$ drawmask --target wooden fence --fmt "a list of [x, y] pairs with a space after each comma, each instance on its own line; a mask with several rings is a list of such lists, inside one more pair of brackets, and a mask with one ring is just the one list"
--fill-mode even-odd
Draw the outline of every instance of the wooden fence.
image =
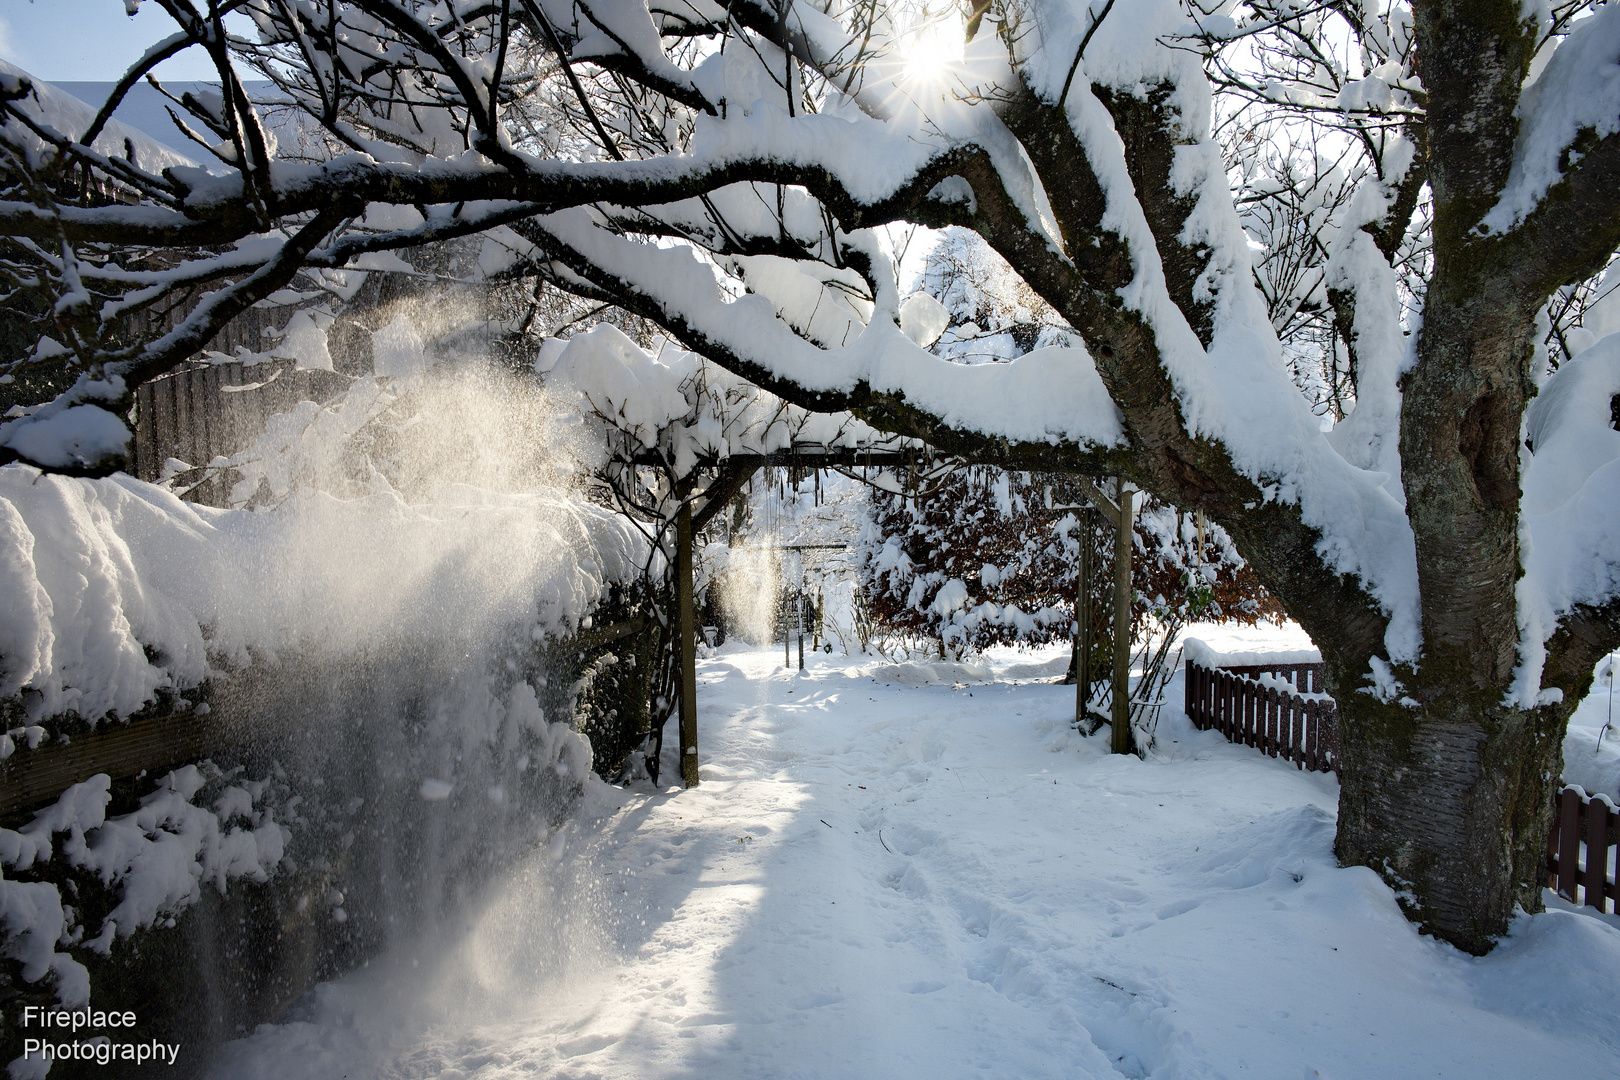
[[202, 466], [219, 456], [231, 456], [247, 448], [264, 429], [268, 418], [306, 400], [324, 403], [350, 386], [351, 378], [329, 371], [298, 369], [292, 360], [279, 359], [249, 366], [235, 361], [223, 364], [195, 363], [138, 387], [135, 451], [136, 476], [144, 480], [157, 480], [167, 459], [177, 458], [193, 466]]
[[114, 782], [146, 774], [155, 777], [228, 748], [283, 732], [270, 729], [250, 711], [211, 709], [159, 714], [122, 723], [107, 723], [87, 734], [77, 734], [66, 742], [50, 740], [33, 749], [21, 745], [0, 763], [0, 826], [13, 827], [28, 819], [31, 811], [51, 803], [70, 786], [105, 772]]
[[1588, 797], [1580, 787], [1570, 786], [1562, 789], [1555, 798], [1555, 811], [1548, 844], [1547, 885], [1572, 903], [1581, 903], [1607, 912], [1610, 900], [1620, 913], [1620, 874], [1616, 868], [1616, 858], [1620, 851], [1620, 816], [1605, 796]]
[[1218, 729], [1229, 741], [1255, 748], [1274, 757], [1282, 756], [1304, 770], [1338, 772], [1340, 745], [1334, 703], [1323, 694], [1322, 665], [1297, 663], [1209, 668], [1189, 660], [1185, 681], [1185, 712], [1199, 730]]
[[[1294, 762], [1301, 769], [1338, 772], [1341, 751], [1333, 701], [1322, 697], [1322, 665], [1300, 663], [1209, 668], [1189, 661], [1186, 674], [1185, 711], [1197, 729], [1219, 731], [1230, 740]], [[1588, 797], [1580, 787], [1568, 786], [1555, 795], [1553, 820], [1548, 841], [1547, 886], [1571, 902], [1620, 913], [1620, 815], [1605, 796]]]

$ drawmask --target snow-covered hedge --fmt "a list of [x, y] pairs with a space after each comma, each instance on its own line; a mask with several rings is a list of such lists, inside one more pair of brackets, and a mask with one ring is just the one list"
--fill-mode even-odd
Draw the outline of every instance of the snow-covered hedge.
[[30, 984], [54, 974], [57, 1001], [76, 1008], [89, 1002], [90, 983], [87, 971], [70, 953], [57, 951], [59, 945], [78, 945], [106, 955], [117, 935], [158, 924], [197, 899], [205, 882], [224, 892], [233, 878], [265, 881], [282, 861], [291, 832], [256, 805], [266, 786], [264, 782], [233, 783], [223, 788], [210, 808], [192, 802], [206, 783], [221, 776], [218, 768], [192, 766], [173, 771], [132, 813], [107, 817], [111, 781], [104, 773], [71, 787], [20, 830], [0, 830], [0, 865], [22, 874], [52, 859], [58, 840], [63, 861], [73, 869], [86, 871], [119, 890], [119, 901], [90, 939], [54, 883], [0, 879], [0, 925], [7, 935], [5, 954], [21, 962], [23, 979]]
[[646, 541], [620, 517], [557, 490], [513, 495], [448, 483], [423, 502], [407, 502], [392, 490], [350, 500], [295, 488], [271, 511], [218, 510], [186, 503], [161, 488], [120, 476], [98, 481], [64, 478], [12, 465], [0, 469], [0, 702], [8, 722], [0, 757], [92, 727], [118, 723], [161, 701], [170, 710], [211, 703], [283, 734], [175, 771], [135, 803], [101, 775], [70, 789], [26, 825], [0, 831], [0, 974], [21, 979], [18, 993], [81, 1005], [92, 988], [86, 966], [116, 964], [115, 943], [145, 929], [167, 927], [198, 901], [240, 905], [242, 887], [266, 883], [260, 910], [319, 945], [302, 978], [359, 956], [418, 919], [439, 913], [488, 868], [557, 822], [590, 770], [591, 745], [569, 726], [573, 674], [545, 670], [546, 648], [575, 634], [604, 600], [647, 563]]
[[182, 691], [224, 671], [315, 644], [358, 652], [406, 636], [475, 636], [509, 624], [526, 623], [536, 639], [570, 630], [603, 598], [610, 583], [632, 577], [643, 561], [640, 536], [619, 517], [561, 494], [504, 495], [453, 485], [429, 503], [409, 505], [393, 493], [345, 501], [320, 493], [298, 494], [272, 514], [222, 511], [183, 502], [170, 493], [121, 475], [98, 482], [42, 475], [30, 468], [0, 467], [0, 699], [20, 696], [31, 722], [69, 712], [95, 724], [112, 714], [127, 717], [152, 701], [159, 690]]
[[[957, 472], [925, 495], [877, 495], [873, 501], [873, 524], [864, 537], [863, 587], [868, 610], [887, 625], [925, 637], [958, 654], [1000, 644], [1041, 645], [1070, 638], [1074, 631], [1074, 597], [1084, 531], [1072, 507], [1086, 497], [1065, 478], [980, 467]], [[1202, 537], [1193, 518], [1161, 504], [1149, 504], [1134, 517], [1133, 640], [1147, 627], [1148, 616], [1161, 623], [1195, 616], [1249, 623], [1279, 614], [1275, 604], [1237, 554], [1223, 530], [1211, 525]], [[1092, 597], [1107, 598], [1112, 590], [1112, 532], [1105, 524], [1092, 531]], [[1111, 607], [1105, 602], [1092, 604], [1094, 641], [1108, 637]]]

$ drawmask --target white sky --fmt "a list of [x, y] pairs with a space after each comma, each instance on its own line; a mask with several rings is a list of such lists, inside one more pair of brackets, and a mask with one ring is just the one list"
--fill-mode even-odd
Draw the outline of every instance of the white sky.
[[[124, 0], [0, 0], [0, 57], [47, 81], [115, 81], [149, 46], [173, 33], [174, 23], [157, 4], [143, 4], [134, 18], [124, 15]], [[158, 77], [173, 80], [209, 80], [215, 75], [202, 51], [193, 49], [159, 66]]]

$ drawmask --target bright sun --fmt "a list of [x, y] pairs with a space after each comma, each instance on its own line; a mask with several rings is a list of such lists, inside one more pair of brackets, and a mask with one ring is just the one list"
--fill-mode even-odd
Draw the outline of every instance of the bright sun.
[[921, 27], [905, 41], [900, 53], [904, 78], [910, 81], [935, 81], [943, 79], [949, 67], [962, 61], [963, 53], [963, 29], [957, 20], [939, 20]]

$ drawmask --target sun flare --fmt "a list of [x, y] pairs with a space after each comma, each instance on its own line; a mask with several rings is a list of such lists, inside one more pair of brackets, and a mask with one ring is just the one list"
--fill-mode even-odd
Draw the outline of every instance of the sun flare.
[[961, 63], [963, 58], [963, 30], [959, 20], [945, 19], [928, 23], [920, 27], [902, 43], [899, 54], [904, 80], [916, 82], [944, 81], [952, 67]]

